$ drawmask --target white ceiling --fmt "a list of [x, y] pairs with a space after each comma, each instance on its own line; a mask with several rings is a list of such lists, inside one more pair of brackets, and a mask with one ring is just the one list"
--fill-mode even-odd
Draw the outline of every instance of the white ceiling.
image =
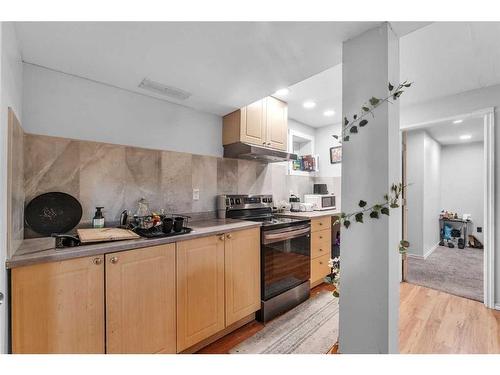
[[[300, 122], [313, 127], [320, 127], [340, 122], [342, 117], [342, 63], [335, 66], [296, 84], [289, 87], [289, 95], [274, 95], [288, 103], [288, 111], [289, 117]], [[308, 109], [303, 107], [303, 102], [310, 100], [316, 102], [316, 107]], [[322, 113], [326, 110], [334, 110], [335, 114], [331, 117], [327, 117]]]
[[[470, 143], [475, 142], [479, 142], [484, 140], [484, 123], [482, 117], [475, 117], [473, 118], [463, 119], [463, 123], [455, 124], [451, 121], [447, 121], [434, 124], [432, 126], [425, 128], [429, 135], [442, 145], [449, 145]], [[461, 140], [460, 135], [471, 135], [470, 140]]]
[[[156, 22], [19, 22], [16, 27], [24, 61], [178, 103], [200, 110], [222, 115], [253, 101], [271, 94], [279, 88], [292, 85], [340, 63], [342, 42], [380, 24], [375, 22]], [[193, 93], [191, 97], [184, 101], [166, 98], [137, 87], [144, 77]]]
[[400, 80], [409, 80], [415, 83], [401, 98], [401, 106], [430, 100], [492, 85], [500, 84], [500, 22], [437, 22], [424, 27], [401, 38], [400, 43]]

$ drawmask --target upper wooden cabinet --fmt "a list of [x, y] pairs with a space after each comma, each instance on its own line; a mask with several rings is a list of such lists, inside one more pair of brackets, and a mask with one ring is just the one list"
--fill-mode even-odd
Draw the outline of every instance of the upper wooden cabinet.
[[175, 243], [105, 255], [106, 263], [106, 311], [107, 353], [115, 354], [120, 353], [176, 353], [176, 289], [175, 268], [176, 260]]
[[12, 269], [12, 353], [104, 353], [105, 349], [104, 320], [104, 265], [103, 256], [88, 257], [16, 268]]
[[184, 241], [177, 243], [177, 351], [180, 352], [209, 337], [225, 328], [224, 305], [224, 250], [225, 234], [213, 236]]
[[227, 115], [223, 119], [223, 144], [225, 145], [237, 142], [242, 142], [254, 144], [260, 146], [287, 151], [287, 143], [288, 121], [287, 104], [273, 97], [267, 97], [249, 105]]
[[260, 309], [261, 300], [260, 295], [260, 228], [255, 228], [226, 234], [225, 247], [225, 298], [226, 326], [230, 325]]

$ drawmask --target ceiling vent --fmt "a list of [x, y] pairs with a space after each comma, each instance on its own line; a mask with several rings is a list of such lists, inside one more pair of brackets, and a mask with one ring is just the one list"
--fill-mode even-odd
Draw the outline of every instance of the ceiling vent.
[[181, 100], [185, 100], [189, 98], [192, 94], [186, 91], [173, 87], [167, 86], [163, 84], [144, 78], [142, 82], [139, 85], [140, 88], [165, 96], [176, 99]]

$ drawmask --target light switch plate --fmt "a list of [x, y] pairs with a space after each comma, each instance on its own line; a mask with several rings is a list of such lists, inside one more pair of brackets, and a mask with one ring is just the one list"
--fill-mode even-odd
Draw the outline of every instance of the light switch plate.
[[193, 199], [194, 201], [198, 201], [200, 198], [200, 190], [196, 188], [197, 189], [193, 189]]

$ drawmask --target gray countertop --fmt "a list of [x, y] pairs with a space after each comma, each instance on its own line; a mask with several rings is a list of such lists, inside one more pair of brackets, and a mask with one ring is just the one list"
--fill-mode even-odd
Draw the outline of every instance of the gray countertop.
[[337, 210], [325, 210], [321, 211], [299, 212], [294, 212], [288, 211], [278, 214], [278, 216], [294, 217], [299, 218], [309, 218], [311, 219], [329, 216], [339, 215], [341, 212]]
[[40, 238], [24, 240], [20, 247], [12, 257], [6, 261], [6, 268], [12, 268], [40, 263], [97, 255], [171, 243], [222, 233], [257, 227], [262, 224], [250, 221], [227, 219], [206, 219], [208, 220], [190, 222], [189, 226], [194, 230], [187, 234], [169, 237], [150, 239], [143, 238], [139, 239], [99, 243], [79, 246], [71, 248], [55, 249], [55, 242], [54, 238]]

